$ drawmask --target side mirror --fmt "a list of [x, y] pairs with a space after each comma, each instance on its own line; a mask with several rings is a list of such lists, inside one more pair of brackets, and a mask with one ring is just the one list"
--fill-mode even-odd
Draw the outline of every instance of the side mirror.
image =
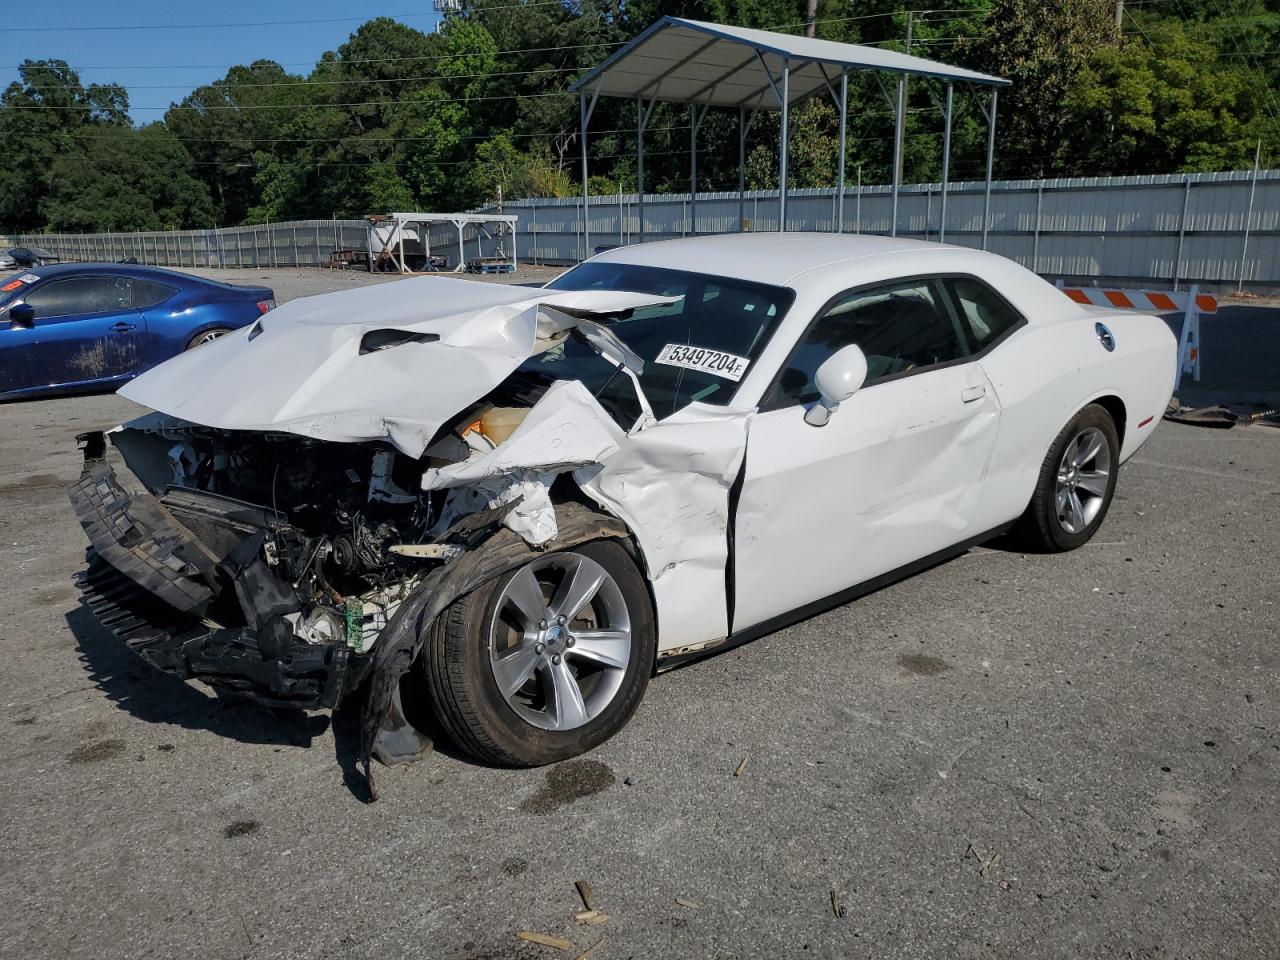
[[862, 387], [868, 372], [867, 360], [861, 348], [854, 343], [840, 349], [821, 364], [815, 375], [815, 382], [820, 394], [820, 401], [805, 412], [805, 421], [814, 426], [824, 426], [841, 403], [848, 399]]
[[35, 313], [34, 308], [28, 303], [23, 302], [15, 304], [9, 308], [8, 317], [11, 328], [30, 328], [34, 325]]

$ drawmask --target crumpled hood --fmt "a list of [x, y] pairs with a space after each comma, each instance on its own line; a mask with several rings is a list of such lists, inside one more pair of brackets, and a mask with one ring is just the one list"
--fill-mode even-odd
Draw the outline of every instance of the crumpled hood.
[[[141, 375], [119, 391], [124, 397], [178, 419], [219, 429], [293, 433], [319, 439], [344, 442], [386, 440], [411, 457], [419, 457], [443, 423], [496, 386], [536, 350], [540, 304], [579, 316], [614, 312], [671, 301], [669, 297], [610, 291], [559, 291], [427, 276], [290, 301], [250, 326], [178, 356]], [[361, 352], [365, 335], [384, 330], [426, 335], [421, 339]]]

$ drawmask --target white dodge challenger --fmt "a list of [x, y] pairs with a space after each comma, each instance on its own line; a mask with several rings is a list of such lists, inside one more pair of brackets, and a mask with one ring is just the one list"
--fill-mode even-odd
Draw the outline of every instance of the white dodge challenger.
[[[430, 743], [406, 720], [406, 698], [424, 699], [457, 745], [488, 763], [548, 764], [593, 748], [628, 722], [655, 671], [797, 621], [1010, 530], [1032, 550], [1065, 551], [1086, 543], [1106, 517], [1120, 466], [1149, 438], [1171, 395], [1176, 342], [1161, 318], [1081, 306], [1009, 259], [960, 247], [878, 237], [750, 233], [647, 244], [601, 253], [538, 289], [429, 277], [292, 301], [245, 329], [153, 368], [120, 392], [156, 411], [106, 435], [85, 435], [85, 471], [70, 496], [92, 544], [81, 588], [102, 623], [158, 668], [270, 704], [328, 708], [357, 693], [364, 699], [363, 760], [409, 761]], [[107, 437], [131, 470], [118, 477], [107, 459]]]

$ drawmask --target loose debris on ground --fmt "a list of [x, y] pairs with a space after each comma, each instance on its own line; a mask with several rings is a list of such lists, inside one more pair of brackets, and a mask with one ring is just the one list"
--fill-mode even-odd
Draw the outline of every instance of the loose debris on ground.
[[573, 946], [572, 941], [550, 935], [526, 931], [521, 931], [516, 934], [518, 939], [540, 944], [558, 950], [570, 950]]
[[1164, 415], [1164, 419], [1173, 422], [1222, 429], [1259, 424], [1274, 426], [1280, 426], [1280, 408], [1268, 408], [1256, 403], [1251, 411], [1239, 411], [1226, 404], [1220, 404], [1196, 408], [1184, 406], [1174, 396]]
[[837, 918], [842, 919], [847, 916], [848, 910], [846, 906], [842, 903], [838, 892], [836, 888], [832, 887], [830, 895], [833, 915]]

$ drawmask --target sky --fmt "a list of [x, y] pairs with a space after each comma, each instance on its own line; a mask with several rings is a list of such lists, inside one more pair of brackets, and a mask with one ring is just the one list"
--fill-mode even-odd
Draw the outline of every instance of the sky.
[[98, 0], [55, 0], [35, 5], [15, 4], [0, 26], [0, 90], [18, 78], [17, 67], [25, 59], [64, 59], [77, 71], [83, 84], [117, 82], [127, 87], [132, 118], [139, 124], [162, 119], [165, 109], [198, 86], [221, 78], [230, 66], [268, 58], [282, 63], [289, 72], [304, 73], [326, 51], [338, 48], [364, 20], [386, 15], [428, 33], [437, 19], [430, 0], [369, 0], [358, 4], [333, 0], [222, 0], [217, 4], [154, 0], [121, 0], [107, 5]]

